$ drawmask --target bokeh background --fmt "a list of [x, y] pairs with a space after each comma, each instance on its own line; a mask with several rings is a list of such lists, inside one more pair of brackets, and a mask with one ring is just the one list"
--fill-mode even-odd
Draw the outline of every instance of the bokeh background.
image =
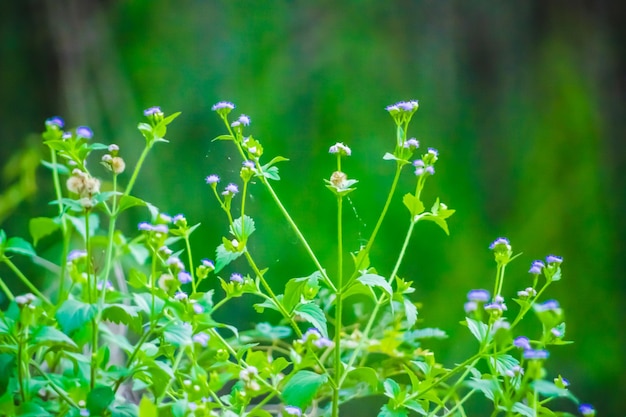
[[[335, 166], [327, 147], [340, 140], [354, 150], [343, 169], [360, 182], [347, 213], [347, 249], [354, 250], [369, 236], [390, 184], [393, 165], [380, 159], [394, 144], [394, 124], [383, 108], [399, 100], [418, 99], [420, 103], [409, 134], [440, 151], [437, 173], [426, 189], [428, 202], [438, 196], [457, 212], [450, 220], [450, 238], [431, 224], [420, 225], [400, 274], [416, 283], [422, 326], [445, 328], [452, 338], [428, 345], [449, 365], [476, 348], [466, 330], [459, 325], [466, 291], [475, 288], [492, 288], [495, 268], [487, 245], [497, 237], [506, 235], [522, 256], [511, 265], [505, 286], [510, 295], [529, 284], [528, 267], [532, 261], [551, 253], [564, 256], [564, 279], [553, 286], [552, 293], [567, 313], [567, 337], [577, 343], [553, 349], [548, 371], [568, 377], [575, 395], [594, 404], [602, 416], [617, 416], [626, 413], [625, 261], [625, 183], [626, 13], [619, 1], [384, 1], [228, 0], [219, 1], [23, 0], [4, 2], [0, 16], [0, 160], [2, 168], [0, 223], [9, 234], [26, 236], [28, 217], [55, 214], [45, 203], [53, 198], [51, 183], [38, 162], [45, 154], [38, 135], [47, 116], [61, 115], [70, 126], [89, 124], [100, 142], [118, 144], [129, 163], [136, 160], [144, 141], [135, 128], [144, 108], [159, 104], [165, 112], [183, 111], [167, 133], [172, 143], [156, 146], [141, 176], [137, 194], [172, 214], [182, 212], [203, 226], [195, 234], [198, 256], [212, 257], [226, 224], [202, 178], [215, 172], [227, 180], [237, 180], [239, 162], [228, 143], [210, 141], [225, 130], [209, 107], [220, 99], [232, 101], [253, 120], [251, 131], [264, 144], [266, 155], [282, 155], [292, 160], [280, 166], [283, 179], [275, 187], [325, 264], [332, 265], [334, 230], [334, 200], [322, 185]], [[286, 278], [309, 275], [314, 268], [261, 187], [252, 190], [251, 215], [258, 220], [253, 249], [270, 269], [276, 287]], [[389, 271], [407, 226], [405, 210], [397, 197], [372, 257], [381, 272]], [[245, 327], [258, 319], [246, 311], [228, 318]], [[136, 211], [124, 227], [130, 230], [148, 214]], [[409, 173], [401, 181], [400, 195], [414, 187]]]

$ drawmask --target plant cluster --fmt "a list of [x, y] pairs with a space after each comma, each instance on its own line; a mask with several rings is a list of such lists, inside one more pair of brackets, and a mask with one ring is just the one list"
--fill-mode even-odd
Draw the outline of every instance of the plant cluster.
[[[0, 287], [7, 299], [7, 308], [0, 313], [0, 415], [45, 416], [249, 416], [340, 416], [357, 397], [376, 396], [380, 401], [379, 417], [432, 416], [464, 416], [468, 398], [484, 397], [492, 416], [563, 416], [569, 414], [550, 410], [553, 399], [566, 398], [578, 403], [562, 376], [548, 378], [544, 365], [551, 345], [567, 344], [562, 309], [555, 300], [543, 300], [548, 286], [561, 279], [561, 257], [551, 256], [531, 264], [532, 285], [512, 295], [504, 287], [505, 268], [516, 257], [507, 238], [496, 239], [490, 247], [496, 260], [493, 290], [469, 290], [463, 324], [476, 339], [476, 354], [448, 368], [423, 346], [429, 339], [447, 337], [443, 330], [419, 326], [414, 283], [399, 273], [417, 223], [432, 221], [448, 234], [447, 219], [455, 212], [438, 199], [426, 206], [421, 193], [434, 174], [439, 155], [432, 147], [422, 152], [419, 142], [406, 134], [419, 102], [410, 100], [386, 107], [395, 124], [395, 140], [383, 159], [395, 168], [387, 198], [368, 241], [354, 253], [343, 248], [344, 199], [358, 184], [343, 169], [352, 150], [342, 142], [329, 147], [337, 166], [324, 182], [336, 201], [336, 255], [334, 265], [323, 266], [271, 185], [280, 178], [277, 164], [288, 159], [279, 156], [266, 160], [261, 142], [248, 133], [251, 119], [245, 115], [232, 119], [233, 103], [217, 102], [212, 108], [223, 121], [227, 132], [215, 139], [231, 142], [241, 157], [240, 182], [223, 185], [216, 174], [205, 177], [230, 229], [214, 252], [214, 260], [202, 259], [192, 249], [189, 236], [200, 227], [181, 214], [171, 216], [132, 194], [143, 162], [154, 145], [166, 141], [167, 127], [180, 113], [166, 116], [157, 106], [146, 110], [138, 128], [146, 144], [125, 186], [117, 180], [128, 168], [120, 147], [93, 142], [93, 132], [85, 126], [65, 131], [62, 118], [47, 119], [42, 139], [50, 150], [49, 168], [54, 182], [56, 216], [32, 218], [29, 228], [33, 243], [0, 233], [0, 259], [31, 292], [15, 296], [2, 277]], [[268, 192], [311, 260], [291, 277], [275, 276], [247, 245], [254, 236], [256, 224], [246, 205], [252, 187], [262, 187]], [[397, 189], [402, 172], [414, 176], [414, 187], [401, 198], [407, 210], [405, 238], [391, 271], [378, 270], [370, 254]], [[259, 321], [253, 328], [242, 329], [215, 320], [216, 313], [234, 299], [246, 294], [255, 298]], [[59, 285], [44, 292], [12, 262], [15, 255], [23, 255], [48, 268]], [[146, 220], [136, 230], [122, 231], [117, 220], [131, 207], [146, 207]], [[34, 249], [42, 239], [58, 239], [61, 258], [42, 261]], [[518, 325], [532, 311], [541, 325], [534, 335], [519, 335]], [[96, 152], [111, 176], [104, 181], [95, 177], [88, 166]], [[589, 404], [578, 407], [584, 417], [596, 414]], [[263, 311], [270, 310], [281, 319], [270, 324]], [[223, 274], [229, 263], [241, 272]]]

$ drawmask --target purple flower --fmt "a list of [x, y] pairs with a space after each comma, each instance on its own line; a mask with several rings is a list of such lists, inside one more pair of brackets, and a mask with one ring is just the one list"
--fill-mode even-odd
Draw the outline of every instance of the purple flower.
[[194, 342], [202, 346], [202, 347], [206, 347], [210, 338], [210, 336], [204, 332], [200, 332], [192, 337], [193, 342]]
[[174, 296], [175, 299], [179, 301], [185, 300], [188, 299], [188, 295], [184, 292], [180, 291], [178, 291]]
[[545, 266], [544, 263], [538, 260], [537, 260], [533, 262], [529, 271], [529, 273], [537, 275], [541, 274], [542, 271]]
[[172, 218], [172, 222], [175, 224], [182, 223], [186, 222], [186, 219], [184, 215], [182, 214], [177, 214]]
[[245, 168], [254, 169], [255, 167], [255, 165], [253, 161], [247, 160], [243, 162], [242, 165]]
[[231, 183], [226, 186], [225, 191], [221, 194], [226, 195], [232, 195], [230, 196], [237, 194], [239, 191], [237, 185]]
[[550, 255], [546, 257], [546, 263], [551, 264], [561, 264], [563, 260], [562, 257], [557, 256], [553, 255]]
[[200, 314], [204, 312], [204, 308], [200, 304], [194, 303], [193, 305], [193, 309], [195, 314]]
[[158, 114], [162, 114], [161, 108], [157, 106], [154, 106], [144, 110], [143, 114], [147, 117], [153, 116]]
[[79, 126], [76, 130], [76, 135], [80, 137], [90, 140], [93, 136], [93, 132], [89, 127], [85, 126]]
[[113, 285], [112, 284], [109, 280], [107, 280], [103, 283], [104, 282], [98, 282], [96, 286], [98, 291], [102, 291], [103, 289], [107, 291], [110, 291], [114, 289]]
[[433, 175], [435, 174], [435, 170], [433, 166], [429, 166], [425, 168], [425, 173], [426, 171], [429, 175]]
[[584, 416], [595, 416], [595, 410], [593, 406], [585, 403], [580, 405], [579, 408], [580, 413]]
[[209, 269], [213, 270], [215, 269], [215, 265], [214, 264], [211, 260], [205, 259], [204, 258], [201, 262], [203, 266], [204, 266]]
[[525, 350], [523, 355], [524, 359], [531, 360], [544, 360], [548, 358], [549, 356], [549, 352], [545, 350], [540, 350], [528, 349], [526, 350]]
[[435, 157], [438, 157], [438, 150], [434, 148], [428, 148], [428, 154], [429, 154]]
[[464, 304], [464, 309], [466, 313], [467, 314], [468, 314], [477, 310], [478, 308], [478, 304], [474, 301], [469, 301]]
[[82, 258], [87, 256], [87, 252], [84, 250], [73, 250], [68, 254], [67, 258], [67, 262], [71, 262]]
[[350, 156], [351, 154], [351, 149], [347, 146], [344, 144], [340, 142], [339, 142], [329, 148], [329, 153], [334, 154], [338, 154], [344, 156]]
[[178, 279], [181, 284], [186, 284], [191, 282], [192, 281], [192, 277], [191, 276], [188, 272], [184, 271], [182, 271], [178, 273]]
[[232, 282], [243, 283], [244, 281], [242, 275], [238, 273], [233, 273], [232, 275], [231, 273], [230, 280]]
[[499, 248], [505, 248], [510, 251], [510, 243], [508, 239], [501, 237], [492, 242], [489, 248], [491, 250], [495, 250]]
[[416, 176], [420, 176], [424, 174], [424, 172], [425, 172], [423, 168], [417, 168], [414, 173], [415, 173]]
[[208, 176], [205, 179], [206, 183], [211, 185], [212, 184], [217, 184], [220, 180], [220, 178], [216, 175], [213, 174]]
[[541, 304], [537, 304], [535, 307], [537, 311], [541, 312], [548, 311], [552, 311], [557, 312], [560, 308], [558, 301], [554, 300], [549, 300]]
[[59, 128], [60, 129], [64, 127], [64, 120], [57, 116], [55, 116], [48, 118], [45, 122], [45, 124], [48, 126], [55, 126]]
[[153, 226], [150, 224], [146, 222], [142, 222], [138, 224], [138, 229], [144, 231], [151, 231], [153, 230]]
[[227, 114], [236, 107], [235, 106], [235, 105], [229, 102], [221, 101], [212, 106], [211, 110], [220, 113], [218, 112], [223, 112]]
[[302, 412], [300, 408], [295, 406], [286, 406], [284, 410], [287, 415], [292, 416], [300, 417], [302, 416]]
[[419, 159], [413, 162], [413, 166], [418, 167], [424, 167], [425, 165], [423, 160]]
[[408, 149], [413, 150], [419, 147], [419, 142], [414, 138], [410, 138], [404, 143], [403, 147]]
[[489, 291], [482, 289], [476, 289], [478, 290], [473, 290], [469, 291], [467, 295], [467, 299], [470, 301], [481, 302], [485, 302], [489, 301], [490, 295]]
[[242, 114], [239, 118], [238, 121], [241, 125], [245, 126], [249, 126], [250, 124], [250, 120], [249, 116], [245, 115]]
[[155, 225], [152, 227], [152, 231], [159, 233], [166, 234], [169, 232], [169, 228], [164, 224], [157, 224], [159, 225]]
[[531, 348], [530, 342], [528, 338], [524, 336], [520, 336], [513, 340], [513, 345], [519, 349], [530, 350]]

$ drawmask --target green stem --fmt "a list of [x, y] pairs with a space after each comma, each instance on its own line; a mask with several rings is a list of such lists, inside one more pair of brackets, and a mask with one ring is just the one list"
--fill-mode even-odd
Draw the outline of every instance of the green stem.
[[7, 265], [29, 289], [29, 290], [44, 302], [50, 306], [54, 306], [53, 305], [50, 300], [33, 285], [30, 281], [16, 266], [7, 256], [3, 256], [1, 260], [7, 264]]
[[347, 282], [346, 286], [350, 285], [354, 279], [358, 278], [359, 271], [363, 262], [369, 253], [374, 243], [380, 228], [386, 215], [397, 186], [403, 165], [398, 162], [393, 181], [384, 206], [373, 231], [364, 249], [359, 252], [353, 274]]
[[[351, 369], [357, 357], [363, 348], [365, 342], [368, 338], [378, 313], [384, 302], [387, 297], [387, 293], [383, 293], [376, 299], [376, 303], [364, 330], [360, 341], [356, 348], [353, 352], [348, 362], [347, 369]], [[391, 285], [398, 271], [405, 254], [415, 225], [419, 219], [411, 219], [411, 221], [403, 245], [393, 270], [387, 282]], [[340, 387], [345, 379], [346, 373], [341, 377], [339, 384]]]
[[0, 278], [0, 288], [6, 295], [9, 300], [10, 301], [14, 301], [15, 298], [13, 294], [6, 284], [2, 278]]
[[[175, 375], [177, 371], [184, 354], [186, 347], [181, 348], [176, 357], [172, 366], [172, 374]], [[168, 390], [172, 384], [174, 378], [168, 380], [165, 388], [162, 393], [159, 397], [155, 397], [154, 403], [157, 405], [161, 404]]]
[[125, 196], [129, 195], [132, 189], [137, 178], [139, 172], [147, 156], [147, 155], [151, 148], [151, 144], [147, 143], [141, 154], [139, 159], [137, 163], [127, 186], [123, 195]]
[[50, 386], [59, 396], [61, 398], [68, 404], [72, 407], [77, 409], [80, 408], [69, 395], [69, 394], [56, 384], [50, 377], [47, 372], [42, 369], [36, 361], [31, 361], [30, 366], [37, 370], [43, 378], [47, 381]]
[[334, 359], [334, 377], [337, 387], [333, 390], [332, 411], [332, 417], [339, 417], [339, 393], [341, 386], [342, 371], [341, 354], [341, 338], [342, 324], [343, 268], [343, 255], [342, 216], [343, 200], [341, 196], [337, 196], [337, 263], [338, 267], [337, 274], [337, 286], [338, 290], [336, 294], [335, 303], [336, 312], [335, 316]]
[[192, 290], [192, 294], [196, 294], [196, 282], [193, 264], [193, 261], [191, 249], [189, 237], [189, 233], [185, 233], [184, 238], [186, 247], [187, 255], [188, 253], [189, 272], [191, 276]]
[[61, 256], [61, 267], [58, 299], [59, 297], [59, 303], [63, 301], [65, 296], [65, 286], [67, 261], [66, 261], [69, 250], [69, 237], [68, 233], [67, 220], [64, 214], [62, 199], [62, 193], [57, 165], [57, 160], [56, 153], [52, 148], [50, 149], [51, 155], [51, 159], [54, 169], [52, 170], [53, 178], [53, 182], [59, 210], [59, 214], [63, 236], [63, 246]]

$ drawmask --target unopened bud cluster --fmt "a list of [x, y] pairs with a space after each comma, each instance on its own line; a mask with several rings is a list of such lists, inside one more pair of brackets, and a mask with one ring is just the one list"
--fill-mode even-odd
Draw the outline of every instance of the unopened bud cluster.
[[71, 176], [67, 179], [66, 185], [69, 191], [78, 195], [80, 199], [80, 204], [84, 207], [88, 209], [93, 207], [94, 203], [92, 199], [94, 195], [98, 194], [100, 191], [100, 181], [89, 174], [79, 169], [74, 169]]

